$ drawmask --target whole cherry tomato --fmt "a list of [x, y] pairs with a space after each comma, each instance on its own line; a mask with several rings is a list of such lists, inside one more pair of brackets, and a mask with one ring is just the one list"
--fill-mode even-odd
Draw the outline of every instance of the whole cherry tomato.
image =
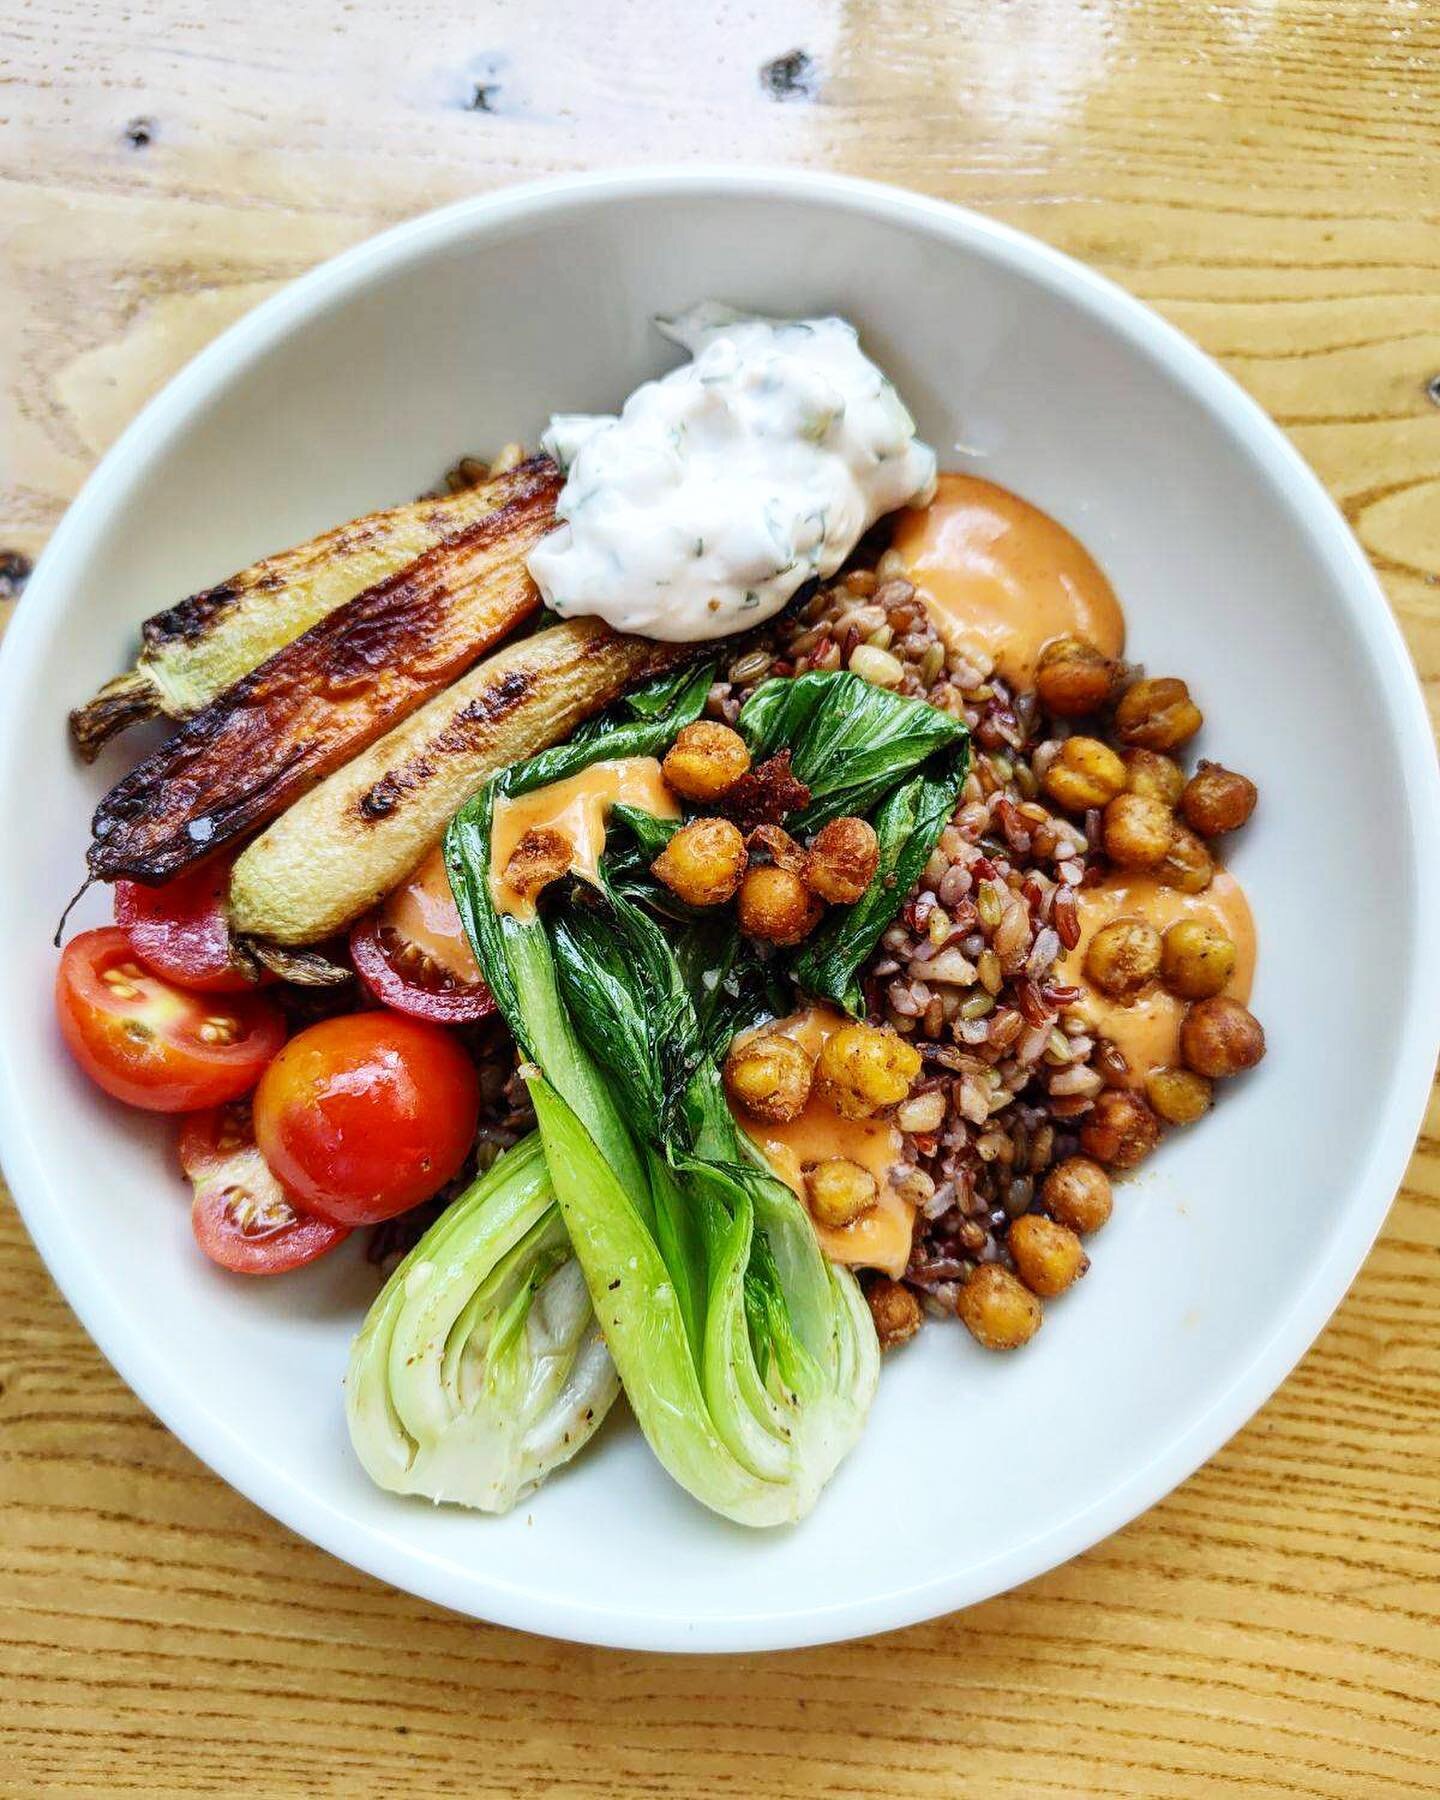
[[389, 1218], [432, 1196], [459, 1171], [474, 1141], [479, 1109], [479, 1084], [474, 1065], [453, 1037], [442, 1028], [390, 1012], [372, 1011], [325, 1020], [295, 1035], [267, 1069], [253, 1102], [256, 1138], [269, 1167], [309, 1211], [336, 1224], [352, 1226]]

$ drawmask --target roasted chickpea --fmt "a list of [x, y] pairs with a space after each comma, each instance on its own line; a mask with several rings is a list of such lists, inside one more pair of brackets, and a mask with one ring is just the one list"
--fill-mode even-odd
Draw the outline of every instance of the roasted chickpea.
[[1186, 785], [1180, 800], [1180, 810], [1188, 825], [1203, 837], [1211, 837], [1237, 830], [1247, 822], [1254, 810], [1258, 796], [1256, 785], [1245, 776], [1227, 769], [1220, 764], [1201, 760], [1195, 774]]
[[1137, 749], [1129, 752], [1125, 759], [1127, 790], [1154, 799], [1171, 808], [1178, 803], [1185, 786], [1185, 776], [1179, 765], [1171, 758], [1153, 750]]
[[746, 871], [747, 857], [741, 832], [731, 821], [715, 818], [704, 818], [691, 821], [674, 834], [665, 850], [651, 864], [651, 873], [687, 904], [698, 907], [715, 906], [734, 896]]
[[551, 827], [539, 827], [523, 833], [507, 861], [502, 876], [502, 885], [528, 901], [567, 872], [572, 864], [574, 853], [572, 842], [565, 834]]
[[1265, 1037], [1260, 1023], [1248, 1009], [1231, 998], [1217, 996], [1199, 1001], [1190, 1008], [1182, 1024], [1180, 1039], [1181, 1055], [1186, 1066], [1197, 1074], [1214, 1079], [1230, 1077], [1252, 1068], [1265, 1054]]
[[871, 1117], [881, 1109], [904, 1100], [922, 1067], [920, 1052], [890, 1029], [852, 1021], [837, 1028], [825, 1041], [818, 1055], [816, 1075], [819, 1092], [841, 1115], [854, 1119]]
[[806, 1171], [805, 1179], [810, 1212], [821, 1225], [837, 1228], [849, 1226], [874, 1208], [879, 1193], [875, 1176], [861, 1165], [847, 1158], [833, 1158], [820, 1162]]
[[873, 827], [865, 820], [855, 817], [841, 817], [824, 826], [812, 843], [802, 871], [804, 882], [822, 900], [837, 904], [852, 904], [861, 898], [875, 876], [879, 861], [879, 843]]
[[901, 1283], [887, 1278], [878, 1278], [867, 1288], [866, 1296], [881, 1348], [887, 1350], [907, 1341], [916, 1334], [922, 1322], [922, 1310], [917, 1296]]
[[667, 783], [675, 793], [702, 804], [715, 801], [749, 770], [751, 763], [749, 750], [737, 732], [722, 723], [702, 720], [683, 727], [663, 760], [662, 771]]
[[1126, 792], [1112, 799], [1104, 810], [1102, 832], [1104, 848], [1111, 861], [1122, 869], [1153, 869], [1164, 860], [1176, 830], [1173, 813], [1159, 801], [1145, 795]]
[[1043, 1315], [1040, 1301], [1013, 1272], [996, 1263], [987, 1263], [975, 1268], [960, 1291], [957, 1306], [959, 1316], [978, 1343], [990, 1350], [1016, 1349], [1028, 1342], [1039, 1329]]
[[1235, 971], [1236, 947], [1233, 941], [1216, 927], [1195, 919], [1182, 919], [1169, 927], [1163, 936], [1160, 975], [1165, 988], [1179, 997], [1192, 1000], [1207, 998], [1222, 992]]
[[1176, 823], [1166, 853], [1154, 870], [1156, 878], [1164, 885], [1192, 894], [1202, 892], [1211, 884], [1214, 874], [1214, 861], [1203, 841], [1187, 826]]
[[1083, 1123], [1080, 1134], [1082, 1149], [1098, 1162], [1113, 1168], [1129, 1169], [1141, 1162], [1158, 1145], [1160, 1134], [1159, 1120], [1143, 1099], [1127, 1089], [1107, 1089], [1097, 1097], [1092, 1111]]
[[1206, 1078], [1184, 1068], [1162, 1068], [1151, 1073], [1146, 1079], [1146, 1096], [1153, 1110], [1165, 1122], [1174, 1125], [1194, 1123], [1209, 1110], [1213, 1101], [1213, 1084]]
[[1098, 739], [1075, 735], [1065, 741], [1043, 776], [1042, 785], [1048, 796], [1069, 810], [1082, 812], [1092, 807], [1102, 807], [1123, 791], [1125, 780], [1125, 767], [1118, 755]]
[[754, 1121], [775, 1124], [791, 1122], [800, 1115], [809, 1100], [815, 1071], [810, 1057], [796, 1040], [776, 1031], [764, 1031], [731, 1046], [724, 1063], [723, 1080], [728, 1095], [739, 1110]]
[[1015, 1220], [1008, 1234], [1008, 1246], [1019, 1277], [1033, 1293], [1049, 1298], [1062, 1293], [1089, 1269], [1089, 1261], [1075, 1232], [1063, 1224], [1034, 1213], [1028, 1213]]
[[1053, 717], [1079, 717], [1099, 711], [1109, 699], [1114, 677], [1114, 664], [1095, 646], [1080, 639], [1065, 637], [1053, 641], [1043, 649], [1037, 668], [1036, 686], [1041, 703]]
[[1126, 917], [1111, 922], [1096, 932], [1087, 949], [1083, 966], [1086, 979], [1102, 992], [1113, 997], [1134, 995], [1155, 976], [1161, 965], [1161, 938], [1154, 926], [1139, 918]]
[[796, 873], [772, 864], [754, 866], [748, 869], [739, 888], [738, 911], [740, 928], [748, 936], [783, 946], [796, 945], [811, 933], [823, 914], [823, 907]]
[[1041, 1196], [1053, 1217], [1079, 1235], [1086, 1235], [1101, 1228], [1110, 1218], [1113, 1206], [1111, 1180], [1098, 1163], [1086, 1156], [1070, 1156], [1049, 1171], [1042, 1185]]
[[1194, 737], [1203, 724], [1203, 715], [1190, 696], [1187, 683], [1176, 678], [1141, 679], [1130, 687], [1118, 703], [1115, 714], [1115, 726], [1120, 739], [1129, 746], [1167, 752], [1180, 747]]

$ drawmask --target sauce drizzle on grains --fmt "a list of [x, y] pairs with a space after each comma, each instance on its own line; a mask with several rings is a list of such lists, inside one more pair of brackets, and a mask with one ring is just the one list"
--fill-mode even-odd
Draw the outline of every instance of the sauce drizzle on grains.
[[1180, 920], [1193, 919], [1217, 929], [1235, 944], [1235, 970], [1221, 992], [1245, 1005], [1249, 1001], [1256, 960], [1256, 933], [1249, 905], [1239, 882], [1226, 871], [1217, 869], [1209, 888], [1194, 894], [1163, 885], [1153, 878], [1115, 871], [1078, 894], [1080, 938], [1065, 965], [1065, 976], [1083, 989], [1074, 1010], [1092, 1030], [1112, 1042], [1130, 1064], [1129, 1087], [1143, 1088], [1146, 1075], [1180, 1063], [1180, 1029], [1189, 1003], [1168, 992], [1158, 980], [1150, 981], [1134, 1000], [1115, 999], [1096, 990], [1083, 976], [1084, 956], [1096, 932], [1114, 920], [1139, 917], [1162, 933]]
[[[775, 1172], [804, 1202], [807, 1198], [805, 1171], [818, 1162], [842, 1158], [857, 1164], [874, 1176], [878, 1192], [875, 1208], [849, 1225], [834, 1228], [811, 1219], [822, 1249], [832, 1262], [879, 1269], [896, 1278], [903, 1274], [910, 1255], [915, 1209], [892, 1187], [891, 1172], [903, 1153], [901, 1133], [889, 1116], [861, 1119], [845, 1119], [817, 1093], [813, 1091], [802, 1112], [789, 1123], [760, 1123], [737, 1114], [737, 1120]], [[813, 1059], [827, 1038], [848, 1021], [832, 1008], [815, 1005], [761, 1030], [777, 1032], [798, 1041]]]
[[1047, 644], [1062, 636], [1086, 640], [1110, 658], [1120, 657], [1126, 633], [1120, 604], [1103, 571], [1080, 542], [1054, 519], [1017, 495], [990, 482], [965, 474], [941, 473], [934, 501], [928, 507], [906, 509], [898, 521], [891, 546], [943, 633], [970, 654], [981, 656], [1015, 687], [1032, 688], [1040, 655]]
[[[904, 512], [874, 565], [850, 569], [738, 658], [710, 694], [709, 715], [733, 724], [756, 681], [843, 667], [965, 719], [973, 756], [957, 809], [868, 966], [864, 989], [871, 1017], [921, 1050], [927, 1074], [916, 1105], [863, 1122], [869, 1134], [895, 1126], [899, 1138], [860, 1152], [842, 1140], [843, 1122], [813, 1101], [793, 1127], [745, 1124], [778, 1172], [803, 1195], [805, 1164], [843, 1155], [878, 1174], [912, 1245], [907, 1259], [854, 1228], [817, 1234], [828, 1255], [897, 1279], [865, 1278], [883, 1337], [899, 1281], [930, 1313], [959, 1315], [973, 1331], [971, 1280], [1024, 1293], [1009, 1241], [1012, 1224], [1033, 1212], [1039, 1222], [1026, 1244], [1060, 1232], [1048, 1187], [1083, 1166], [1107, 1200], [1078, 1231], [1091, 1232], [1107, 1218], [1110, 1180], [1137, 1165], [1168, 1129], [1208, 1110], [1213, 1081], [1181, 1048], [1181, 1027], [1199, 1004], [1244, 1007], [1256, 962], [1255, 928], [1239, 882], [1215, 863], [1215, 839], [1233, 829], [1221, 821], [1203, 842], [1183, 799], [1202, 713], [1173, 680], [1138, 681], [1122, 662], [1126, 624], [1106, 575], [1070, 533], [1022, 498], [968, 474], [940, 474], [933, 505]], [[1146, 795], [1176, 835], [1161, 880], [1118, 867], [1104, 817], [1109, 801]], [[1086, 955], [1100, 929], [1128, 917], [1145, 921], [1156, 963], [1129, 1004], [1086, 977]], [[1071, 740], [1092, 746], [1087, 768], [1095, 794], [1061, 792], [1047, 779]], [[1084, 682], [1037, 682], [1041, 653], [1059, 638], [1071, 641]], [[1227, 1014], [1209, 1032], [1239, 1034], [1243, 1022]], [[1067, 1287], [1088, 1266], [1080, 1252], [1069, 1257]], [[1166, 930], [1179, 922], [1198, 929], [1173, 942]], [[1098, 963], [1120, 973], [1114, 944]], [[1204, 891], [1184, 892], [1203, 871]]]

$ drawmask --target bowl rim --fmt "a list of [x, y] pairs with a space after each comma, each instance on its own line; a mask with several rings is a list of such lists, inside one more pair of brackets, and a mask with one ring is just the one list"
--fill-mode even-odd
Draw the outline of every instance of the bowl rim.
[[[92, 1275], [55, 1193], [21, 1103], [26, 1022], [16, 1001], [0, 988], [0, 1148], [16, 1205], [53, 1278], [97, 1346], [144, 1404], [222, 1479], [298, 1534], [378, 1579], [437, 1604], [504, 1625], [568, 1640], [637, 1650], [745, 1652], [826, 1643], [920, 1622], [991, 1597], [1055, 1567], [1118, 1530], [1185, 1480], [1255, 1413], [1297, 1364], [1343, 1298], [1377, 1235], [1404, 1175], [1430, 1091], [1440, 1030], [1440, 936], [1421, 934], [1394, 1064], [1369, 1154], [1321, 1263], [1233, 1380], [1150, 1457], [1084, 1510], [978, 1564], [864, 1599], [689, 1622], [620, 1603], [604, 1607], [537, 1595], [480, 1569], [462, 1571], [379, 1526], [361, 1525], [240, 1439], [150, 1350], [146, 1336]], [[62, 608], [66, 586], [98, 531], [123, 508], [149, 463], [179, 435], [210, 397], [300, 325], [374, 282], [462, 241], [556, 211], [654, 199], [792, 199], [881, 220], [959, 244], [1063, 296], [1155, 361], [1227, 428], [1282, 490], [1326, 564], [1382, 675], [1411, 831], [1413, 908], [1440, 889], [1440, 767], [1419, 681], [1382, 589], [1343, 517], [1298, 451], [1237, 383], [1175, 327], [1115, 283], [1032, 236], [952, 203], [854, 177], [773, 167], [694, 164], [560, 175], [468, 198], [391, 227], [326, 261], [263, 301], [209, 344], [150, 400], [101, 460], [53, 533], [0, 647], [0, 770], [18, 766], [20, 699]]]

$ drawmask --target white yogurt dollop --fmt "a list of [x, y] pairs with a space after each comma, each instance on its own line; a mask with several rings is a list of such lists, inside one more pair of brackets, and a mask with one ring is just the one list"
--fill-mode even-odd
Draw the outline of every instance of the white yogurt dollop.
[[659, 325], [664, 334], [691, 352], [692, 361], [633, 392], [620, 415], [556, 415], [541, 442], [568, 475], [556, 512], [563, 522], [531, 552], [527, 564], [548, 606], [563, 616], [597, 615], [617, 630], [669, 641], [701, 641], [751, 627], [777, 613], [805, 581], [834, 574], [875, 520], [905, 504], [926, 504], [935, 490], [936, 454], [915, 437], [915, 424], [887, 378], [860, 350], [856, 329], [838, 317], [785, 321], [748, 316], [709, 301]]

